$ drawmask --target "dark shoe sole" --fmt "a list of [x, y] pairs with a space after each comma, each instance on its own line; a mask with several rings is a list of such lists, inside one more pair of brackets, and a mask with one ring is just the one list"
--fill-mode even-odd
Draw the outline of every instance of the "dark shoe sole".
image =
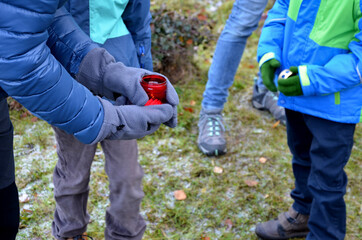
[[224, 149], [217, 149], [210, 151], [206, 149], [203, 147], [201, 146], [203, 145], [198, 144], [199, 149], [203, 152], [202, 153], [208, 156], [219, 156], [223, 155], [227, 152], [226, 148]]
[[297, 233], [291, 236], [285, 237], [280, 237], [274, 238], [276, 237], [271, 237], [255, 232], [257, 236], [261, 239], [266, 240], [286, 240], [296, 238], [306, 238], [306, 237], [309, 232], [303, 232]]

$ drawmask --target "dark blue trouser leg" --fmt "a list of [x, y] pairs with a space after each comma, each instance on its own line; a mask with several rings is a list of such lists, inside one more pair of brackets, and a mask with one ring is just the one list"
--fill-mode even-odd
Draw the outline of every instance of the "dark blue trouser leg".
[[310, 229], [310, 233], [307, 237], [308, 240], [317, 239], [336, 239], [340, 240], [344, 239], [346, 230], [346, 209], [343, 197], [346, 191], [347, 179], [344, 168], [350, 156], [353, 144], [353, 137], [355, 129], [355, 124], [349, 124], [339, 123], [287, 110], [287, 122], [288, 143], [293, 154], [293, 172], [295, 173], [296, 185], [291, 195], [295, 201], [293, 207], [302, 213], [307, 213], [308, 209], [310, 217], [308, 225]]
[[293, 208], [300, 213], [305, 215], [309, 215], [311, 203], [313, 198], [307, 187], [308, 179], [310, 174], [311, 162], [309, 152], [311, 144], [312, 138], [313, 137], [311, 133], [308, 129], [304, 122], [303, 115], [300, 113], [288, 110], [287, 121], [287, 131], [288, 145], [293, 156], [292, 163], [293, 171], [295, 178], [295, 189], [291, 192], [291, 196], [295, 202]]
[[19, 223], [19, 204], [17, 187], [14, 181], [10, 186], [0, 189], [0, 239], [8, 240], [12, 240], [16, 238], [16, 235], [18, 231]]
[[17, 189], [15, 183], [15, 175], [13, 151], [13, 127], [10, 120], [9, 115], [7, 103], [6, 99], [2, 99], [4, 100], [0, 100], [0, 238], [9, 240], [14, 239], [17, 233], [19, 224], [19, 207], [18, 194]]

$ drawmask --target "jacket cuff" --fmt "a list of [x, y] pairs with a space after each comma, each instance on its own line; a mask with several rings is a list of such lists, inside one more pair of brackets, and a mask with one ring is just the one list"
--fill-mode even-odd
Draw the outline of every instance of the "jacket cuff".
[[305, 96], [309, 96], [316, 95], [316, 93], [311, 83], [310, 79], [308, 75], [308, 69], [307, 65], [302, 65], [298, 66], [298, 72], [302, 89], [304, 97]]
[[89, 144], [94, 144], [103, 140], [110, 136], [110, 135], [116, 131], [116, 127], [119, 121], [119, 119], [117, 115], [117, 113], [112, 103], [105, 99], [98, 97], [99, 102], [100, 101], [103, 108], [103, 120], [102, 125], [99, 131], [97, 137]]
[[276, 58], [275, 55], [275, 53], [271, 52], [267, 52], [269, 53], [264, 54], [261, 58], [259, 62], [259, 68], [266, 62], [272, 59]]

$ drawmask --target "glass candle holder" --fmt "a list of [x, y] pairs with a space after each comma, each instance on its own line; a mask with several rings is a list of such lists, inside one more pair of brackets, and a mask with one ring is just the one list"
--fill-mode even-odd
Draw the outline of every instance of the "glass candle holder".
[[166, 93], [167, 85], [166, 78], [163, 77], [159, 75], [148, 75], [142, 78], [141, 85], [151, 100], [152, 99], [157, 99], [164, 103], [166, 102]]

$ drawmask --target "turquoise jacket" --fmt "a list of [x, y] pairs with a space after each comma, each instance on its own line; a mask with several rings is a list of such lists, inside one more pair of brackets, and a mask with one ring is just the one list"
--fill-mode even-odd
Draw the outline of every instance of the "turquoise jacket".
[[[362, 41], [362, 23], [361, 18], [362, 0], [329, 1], [325, 0], [278, 0], [268, 14], [260, 39], [257, 55], [259, 66], [273, 58], [281, 62], [281, 67], [276, 73], [276, 77], [283, 69], [287, 69], [293, 66], [298, 66], [300, 79], [303, 92], [303, 96], [287, 97], [281, 93], [278, 103], [285, 108], [333, 121], [345, 123], [357, 123], [362, 121]], [[274, 81], [277, 85], [277, 76]]]
[[[135, 46], [127, 46], [134, 50], [135, 47], [140, 67], [150, 70], [152, 70], [151, 39], [151, 29], [150, 25], [152, 18], [150, 12], [150, 0], [69, 0], [64, 5], [67, 10], [72, 16], [80, 27], [93, 41], [106, 48], [110, 45], [120, 45], [122, 49], [126, 49], [125, 45], [129, 44], [128, 39], [131, 36]], [[127, 59], [117, 59], [117, 56], [113, 56], [118, 60], [127, 65]], [[125, 53], [129, 55], [131, 53]]]

